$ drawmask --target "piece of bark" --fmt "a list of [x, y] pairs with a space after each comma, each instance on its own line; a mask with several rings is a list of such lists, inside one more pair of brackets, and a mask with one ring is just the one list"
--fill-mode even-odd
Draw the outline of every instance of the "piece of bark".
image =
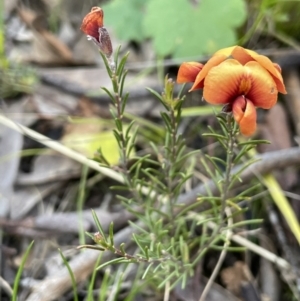
[[[261, 138], [270, 141], [270, 144], [263, 144], [259, 145], [259, 149], [261, 153], [266, 153], [272, 151], [287, 149], [292, 148], [292, 142], [291, 131], [289, 127], [288, 117], [286, 111], [282, 105], [278, 103], [271, 109], [270, 109], [266, 115], [264, 126], [260, 126], [260, 130]], [[284, 190], [290, 190], [291, 187], [296, 184], [298, 180], [298, 176], [296, 171], [292, 169], [288, 169], [286, 170], [274, 173], [280, 184]]]
[[[85, 210], [81, 213], [75, 212], [62, 212], [50, 214], [43, 214], [36, 217], [31, 217], [20, 220], [8, 220], [4, 218], [0, 219], [0, 226], [4, 228], [6, 232], [24, 236], [34, 237], [34, 235], [45, 238], [50, 235], [55, 236], [68, 233], [71, 234], [78, 234], [79, 231], [92, 232], [98, 231], [92, 216], [91, 210]], [[123, 226], [127, 224], [128, 220], [135, 220], [134, 216], [130, 212], [125, 211], [114, 213], [109, 212], [100, 208], [94, 210], [100, 222], [105, 225], [114, 220], [114, 229], [118, 230]]]
[[10, 219], [20, 219], [24, 217], [30, 210], [40, 202], [47, 196], [52, 193], [55, 192], [65, 185], [65, 182], [61, 181], [60, 182], [56, 182], [44, 184], [36, 186], [30, 186], [16, 189], [10, 200], [11, 207], [10, 212]]
[[[199, 280], [194, 277], [189, 279], [185, 288], [182, 290], [181, 284], [177, 285], [174, 292], [177, 298], [181, 301], [198, 301], [204, 288], [208, 281], [206, 277], [201, 276], [201, 279]], [[208, 301], [240, 301], [240, 299], [236, 298], [232, 293], [217, 283], [213, 283], [213, 284], [205, 300]]]
[[281, 104], [277, 103], [273, 108], [271, 108], [265, 116], [264, 130], [262, 133], [263, 139], [267, 139], [272, 143], [260, 145], [260, 149], [264, 152], [273, 151], [283, 149], [287, 149], [292, 147], [292, 142], [289, 125], [287, 112]]
[[13, 209], [10, 204], [12, 198], [14, 194], [14, 190], [13, 186], [15, 182], [18, 172], [20, 157], [18, 154], [21, 151], [23, 143], [23, 136], [19, 133], [3, 125], [0, 125], [0, 158], [2, 158], [0, 165], [0, 217], [7, 216], [12, 209]]
[[40, 83], [36, 85], [34, 95], [31, 96], [30, 101], [32, 105], [32, 110], [38, 114], [39, 118], [46, 118], [52, 120], [57, 117], [62, 117], [71, 115], [75, 115], [74, 112], [76, 111], [78, 104], [78, 97], [68, 94], [62, 92], [57, 90], [52, 87]]
[[[280, 301], [281, 285], [281, 283], [277, 274], [277, 272], [273, 264], [264, 258], [262, 256], [260, 259], [259, 273], [260, 283], [262, 293], [264, 296], [264, 298], [267, 298], [271, 301]], [[273, 252], [275, 248], [275, 246], [270, 246], [270, 242], [266, 241], [265, 237], [260, 236], [260, 245], [266, 249]]]
[[300, 85], [299, 74], [296, 68], [292, 68], [285, 73], [285, 83], [287, 88], [288, 94], [283, 97], [287, 100], [286, 101], [285, 103], [289, 111], [289, 116], [293, 117], [292, 118], [293, 124], [296, 131], [297, 136], [300, 136]]
[[82, 166], [80, 164], [69, 158], [61, 155], [49, 150], [35, 159], [33, 163], [32, 173], [19, 173], [16, 183], [23, 186], [32, 185], [39, 185], [62, 181], [80, 177], [81, 170]]
[[[84, 210], [80, 216], [78, 212], [58, 213], [49, 216], [41, 215], [35, 218], [34, 226], [40, 229], [44, 229], [51, 230], [52, 232], [56, 231], [72, 233], [78, 233], [83, 224], [85, 231], [96, 231], [97, 229], [90, 210]], [[101, 209], [97, 209], [95, 212], [101, 224], [110, 224], [110, 222], [114, 221], [114, 229], [118, 230], [128, 222], [128, 220], [133, 220], [134, 218], [132, 214], [125, 211], [115, 213], [111, 213], [105, 210]]]
[[23, 22], [32, 29], [34, 40], [33, 54], [31, 55], [31, 59], [39, 63], [48, 64], [73, 64], [73, 56], [72, 52], [66, 44], [60, 40], [53, 34], [47, 29], [46, 21], [46, 16], [42, 15], [41, 16], [37, 15], [34, 11], [27, 9], [23, 8], [19, 8], [18, 13]]

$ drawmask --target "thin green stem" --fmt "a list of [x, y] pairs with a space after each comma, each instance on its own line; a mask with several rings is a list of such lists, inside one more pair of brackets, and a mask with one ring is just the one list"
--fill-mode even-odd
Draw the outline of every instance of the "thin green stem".
[[[122, 69], [121, 74], [117, 74], [116, 71], [112, 71], [111, 76], [111, 80], [113, 88], [114, 94], [114, 101], [113, 101], [116, 111], [116, 119], [115, 121], [117, 130], [120, 141], [119, 140], [120, 150], [120, 159], [121, 171], [123, 175], [125, 185], [127, 185], [136, 200], [140, 200], [140, 195], [137, 189], [137, 187], [134, 183], [129, 173], [128, 167], [129, 155], [127, 151], [130, 147], [129, 143], [133, 143], [130, 139], [126, 139], [125, 135], [124, 124], [123, 104], [124, 98], [122, 94], [121, 81], [122, 77], [124, 79], [125, 74], [126, 70]], [[118, 122], [121, 126], [117, 126]], [[115, 62], [115, 63], [117, 67], [117, 62]]]
[[234, 153], [234, 147], [235, 135], [234, 122], [233, 118], [231, 114], [230, 113], [227, 117], [228, 140], [227, 138], [226, 143], [226, 167], [225, 174], [222, 187], [221, 198], [221, 203], [220, 218], [221, 220], [220, 225], [222, 226], [224, 222], [224, 216], [226, 204], [229, 194], [231, 179], [232, 181], [231, 173], [233, 165]]
[[176, 161], [177, 147], [177, 135], [178, 127], [176, 119], [175, 112], [173, 108], [172, 107], [170, 111], [171, 129], [171, 138], [170, 145], [166, 147], [169, 149], [167, 151], [168, 163], [166, 171], [167, 177], [168, 197], [169, 217], [171, 222], [173, 223], [175, 215], [174, 211], [174, 207], [176, 200], [174, 194], [174, 186], [173, 188], [174, 182], [174, 176], [173, 171], [174, 173], [173, 167]]
[[217, 263], [205, 287], [199, 300], [199, 301], [203, 301], [207, 298], [208, 293], [212, 286], [219, 272], [224, 261], [225, 257], [227, 253], [227, 247], [229, 247], [230, 243], [231, 232], [230, 227], [231, 227], [233, 223], [230, 209], [225, 207], [224, 212], [227, 216], [228, 220], [228, 228], [226, 232], [226, 238], [225, 242], [223, 246], [223, 249], [220, 255]]
[[122, 123], [121, 131], [117, 126], [119, 137], [120, 137], [121, 153], [121, 163], [122, 167], [126, 172], [126, 165], [127, 161], [126, 154], [127, 144], [124, 135], [123, 121], [124, 117], [122, 113], [122, 104], [123, 98], [120, 92], [120, 85], [119, 80], [121, 76], [121, 74], [117, 74], [114, 72], [112, 72], [111, 79], [114, 92], [114, 103], [117, 113], [116, 111], [117, 115], [116, 117], [118, 122], [119, 121], [121, 125]]
[[228, 136], [225, 142], [226, 158], [226, 168], [224, 176], [223, 181], [221, 192], [221, 196], [220, 221], [217, 227], [214, 231], [214, 233], [208, 241], [201, 248], [197, 253], [201, 253], [205, 248], [207, 248], [214, 242], [216, 235], [218, 235], [224, 225], [225, 219], [225, 211], [226, 205], [230, 190], [230, 185], [232, 178], [231, 174], [233, 166], [234, 152], [234, 146], [236, 131], [235, 132], [234, 121], [232, 115], [228, 113], [227, 118], [227, 132]]

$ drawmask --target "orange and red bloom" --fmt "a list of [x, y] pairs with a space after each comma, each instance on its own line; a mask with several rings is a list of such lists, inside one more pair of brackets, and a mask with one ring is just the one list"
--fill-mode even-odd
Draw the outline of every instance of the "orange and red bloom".
[[205, 65], [195, 62], [190, 62], [184, 63], [180, 66], [177, 78], [178, 83], [194, 82], [191, 91], [203, 88], [203, 97], [209, 104], [219, 104], [228, 105], [232, 110], [233, 115], [240, 128], [241, 133], [247, 136], [252, 135], [256, 129], [256, 107], [265, 109], [269, 109], [274, 106], [277, 101], [278, 92], [285, 94], [287, 93], [285, 89], [280, 67], [265, 56], [257, 54], [256, 52], [238, 46], [234, 46], [217, 51]]
[[108, 58], [110, 58], [113, 52], [112, 47], [111, 41], [108, 32], [104, 26], [103, 22], [104, 16], [103, 10], [99, 7], [93, 7], [91, 10], [84, 18], [80, 29], [88, 36], [88, 39], [92, 40], [106, 56]]

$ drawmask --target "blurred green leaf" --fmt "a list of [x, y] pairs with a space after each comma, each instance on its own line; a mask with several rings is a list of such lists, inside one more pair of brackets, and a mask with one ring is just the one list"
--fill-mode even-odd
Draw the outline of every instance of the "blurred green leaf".
[[68, 135], [64, 137], [63, 142], [66, 146], [70, 147], [90, 158], [93, 157], [97, 149], [101, 148], [102, 153], [110, 164], [114, 164], [118, 163], [119, 157], [119, 152], [117, 143], [113, 134], [111, 131], [103, 131], [98, 133], [86, 133], [83, 137], [82, 133], [73, 133]]
[[172, 2], [168, 0], [113, 0], [102, 7], [105, 12], [105, 24], [113, 28], [119, 39], [126, 40], [133, 40], [139, 42], [143, 41], [147, 37], [153, 38], [154, 49], [158, 55], [164, 56], [171, 55], [175, 57], [185, 57], [198, 56], [202, 54], [209, 54], [214, 52], [220, 48], [229, 46], [236, 43], [237, 39], [235, 29], [243, 24], [246, 19], [246, 6], [243, 0], [227, 0], [226, 4], [220, 5], [220, 0], [201, 0], [196, 6], [187, 0], [180, 0]]
[[112, 27], [119, 38], [123, 40], [133, 40], [139, 42], [145, 40], [145, 34], [142, 26], [141, 26], [144, 15], [143, 13], [144, 7], [147, 2], [146, 0], [132, 0], [128, 1], [120, 0], [114, 0], [103, 6], [102, 7], [105, 13], [105, 24]]
[[[72, 119], [72, 124], [70, 125], [68, 130], [66, 134], [62, 137], [61, 142], [65, 145], [85, 155], [86, 157], [93, 158], [97, 150], [101, 149], [101, 153], [107, 161], [106, 163], [113, 165], [118, 163], [120, 156], [119, 152], [118, 143], [112, 130], [112, 124], [102, 119], [91, 118], [91, 119], [80, 118]], [[124, 126], [124, 130], [127, 130], [128, 126], [125, 122], [122, 126]], [[134, 157], [135, 151], [133, 149], [130, 155]]]
[[[13, 97], [22, 93], [28, 93], [28, 94], [32, 93], [37, 82], [37, 77], [34, 71], [30, 68], [23, 66], [19, 64], [15, 64], [10, 62], [4, 57], [0, 58], [0, 97], [6, 98]], [[1, 45], [1, 38], [0, 43]]]
[[211, 116], [215, 115], [215, 112], [217, 112], [221, 111], [222, 107], [220, 106], [214, 106], [207, 105], [203, 106], [191, 107], [182, 108], [181, 116], [184, 117], [203, 116]]
[[26, 261], [29, 255], [34, 243], [34, 241], [32, 241], [27, 248], [24, 255], [23, 256], [21, 262], [14, 280], [13, 289], [12, 301], [14, 301], [18, 300], [18, 290], [22, 273], [23, 272]]
[[197, 56], [214, 52], [220, 48], [226, 47], [236, 43], [236, 39], [235, 28], [242, 25], [246, 18], [246, 7], [243, 0], [227, 0], [225, 3], [218, 0], [201, 0], [198, 5], [194, 5], [186, 0], [179, 0], [171, 2], [167, 0], [151, 0], [146, 7], [146, 13], [143, 24], [146, 34], [153, 39], [154, 48], [158, 55], [165, 56], [172, 54], [175, 58]]

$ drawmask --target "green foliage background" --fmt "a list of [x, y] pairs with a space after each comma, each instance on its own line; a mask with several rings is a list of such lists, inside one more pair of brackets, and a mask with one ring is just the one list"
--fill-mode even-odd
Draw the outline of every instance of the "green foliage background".
[[126, 40], [133, 40], [139, 42], [147, 38], [151, 38], [153, 42], [153, 46], [157, 55], [162, 56], [166, 56], [171, 55], [176, 58], [199, 56], [203, 54], [210, 54], [220, 48], [226, 47], [236, 43], [237, 39], [236, 29], [244, 24], [247, 15], [245, 2], [242, 0], [228, 0], [224, 1], [216, 0], [202, 0], [197, 4], [193, 4], [192, 1], [184, 0], [171, 1], [167, 0], [114, 0], [103, 6], [105, 17], [105, 24], [113, 28], [119, 39]]

